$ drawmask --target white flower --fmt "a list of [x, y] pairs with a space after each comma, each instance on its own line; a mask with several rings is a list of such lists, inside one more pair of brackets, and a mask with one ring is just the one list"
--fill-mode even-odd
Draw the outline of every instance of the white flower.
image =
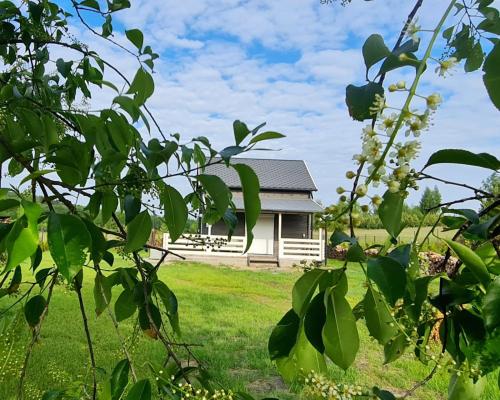
[[375, 206], [379, 206], [382, 202], [382, 198], [378, 195], [374, 195], [376, 196], [373, 196], [371, 200], [372, 202]]
[[435, 70], [435, 72], [439, 74], [439, 76], [441, 76], [445, 77], [447, 73], [450, 74], [452, 69], [454, 68], [458, 61], [456, 57], [451, 57], [446, 60], [442, 61], [440, 61], [439, 65]]
[[426, 101], [428, 109], [432, 110], [436, 110], [439, 105], [442, 101], [442, 99], [440, 95], [436, 93], [433, 93], [426, 98]]
[[416, 137], [420, 136], [421, 131], [424, 125], [422, 121], [419, 117], [417, 117], [406, 121], [406, 125], [408, 128], [405, 132], [405, 136], [409, 136], [412, 134]]
[[373, 137], [377, 135], [377, 134], [374, 130], [371, 125], [368, 125], [363, 128], [363, 137], [365, 138], [369, 137]]
[[399, 182], [394, 180], [390, 180], [387, 185], [388, 186], [388, 190], [392, 193], [394, 193], [398, 192], [400, 187], [400, 183]]
[[365, 196], [367, 192], [367, 188], [366, 185], [362, 184], [358, 186], [357, 186], [356, 190], [356, 194], [360, 197], [361, 197]]
[[419, 41], [417, 34], [421, 29], [421, 25], [417, 24], [418, 18], [415, 18], [415, 20], [409, 23], [406, 28], [406, 35], [407, 37], [412, 39], [415, 43]]

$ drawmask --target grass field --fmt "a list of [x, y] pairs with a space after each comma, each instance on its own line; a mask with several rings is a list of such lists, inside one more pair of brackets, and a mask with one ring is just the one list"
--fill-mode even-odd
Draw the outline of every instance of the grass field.
[[[359, 240], [362, 245], [371, 245], [375, 243], [382, 243], [387, 237], [387, 231], [384, 229], [364, 229], [358, 228], [355, 232]], [[442, 227], [437, 227], [434, 231], [434, 235], [430, 235], [426, 242], [427, 246], [430, 242], [432, 244], [440, 242], [440, 238], [451, 238], [455, 231], [442, 231]], [[415, 227], [407, 227], [409, 228], [404, 228], [400, 234], [399, 238], [401, 242], [410, 242], [412, 241], [417, 230]], [[431, 229], [431, 227], [422, 227], [419, 236], [419, 240], [423, 240]]]
[[[245, 390], [258, 395], [272, 395], [282, 399], [296, 399], [301, 395], [289, 391], [279, 377], [267, 354], [267, 340], [274, 325], [290, 307], [291, 289], [300, 272], [238, 270], [225, 267], [213, 267], [201, 264], [175, 263], [162, 268], [159, 275], [177, 294], [180, 304], [180, 317], [183, 341], [202, 345], [195, 349], [196, 354], [209, 368], [218, 382], [234, 390]], [[55, 290], [50, 312], [44, 324], [40, 342], [36, 345], [27, 375], [26, 399], [38, 400], [42, 392], [49, 388], [59, 388], [90, 379], [88, 355], [75, 293], [60, 284]], [[410, 387], [429, 372], [430, 368], [417, 362], [408, 354], [389, 366], [383, 366], [382, 350], [371, 340], [359, 323], [362, 344], [354, 367], [345, 373], [332, 365], [330, 369], [331, 377], [338, 381], [402, 390]], [[84, 279], [84, 294], [98, 365], [108, 371], [122, 357], [114, 329], [108, 316], [104, 314], [97, 319], [93, 313], [92, 273], [87, 273]], [[12, 348], [3, 336], [0, 341], [0, 399], [9, 400], [15, 398], [17, 378], [23, 355], [22, 347], [29, 341], [29, 333], [23, 320]], [[132, 348], [132, 356], [140, 375], [147, 375], [146, 360], [151, 359], [161, 363], [164, 352], [159, 344], [141, 335]], [[441, 370], [430, 383], [415, 393], [414, 399], [445, 399], [447, 374]], [[364, 292], [361, 270], [349, 268], [350, 302], [357, 302]], [[499, 399], [500, 394], [496, 388], [496, 376], [490, 378], [486, 400]], [[123, 336], [128, 337], [133, 333], [133, 322], [121, 323], [120, 329]], [[3, 298], [0, 307], [4, 307], [13, 300]], [[117, 265], [122, 266], [126, 263], [117, 260]]]

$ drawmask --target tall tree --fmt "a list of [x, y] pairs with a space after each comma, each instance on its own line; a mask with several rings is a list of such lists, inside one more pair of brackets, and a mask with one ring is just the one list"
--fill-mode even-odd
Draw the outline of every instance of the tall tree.
[[419, 203], [420, 210], [424, 213], [430, 209], [433, 213], [437, 210], [436, 208], [441, 202], [442, 197], [436, 185], [433, 189], [426, 187]]

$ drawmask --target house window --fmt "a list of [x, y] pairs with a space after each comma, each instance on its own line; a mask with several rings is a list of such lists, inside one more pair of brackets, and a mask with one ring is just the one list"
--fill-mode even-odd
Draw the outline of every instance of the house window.
[[[237, 212], [236, 215], [238, 220], [236, 226], [235, 230], [233, 234], [235, 236], [245, 236], [245, 217], [243, 212]], [[228, 229], [226, 225], [222, 219], [212, 226], [211, 233], [213, 235], [220, 235], [224, 236], [228, 234]], [[202, 230], [202, 234], [208, 234], [208, 229], [206, 224], [203, 224]]]
[[282, 238], [295, 238], [300, 239], [305, 238], [309, 238], [308, 214], [282, 214], [282, 228], [281, 232]]

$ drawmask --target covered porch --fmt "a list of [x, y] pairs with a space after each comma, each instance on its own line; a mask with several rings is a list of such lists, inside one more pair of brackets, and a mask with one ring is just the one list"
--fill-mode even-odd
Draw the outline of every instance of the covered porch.
[[[238, 222], [233, 236], [229, 242], [227, 235], [227, 228], [221, 221], [214, 225], [202, 225], [201, 234], [184, 235], [175, 242], [171, 241], [167, 232], [163, 236], [163, 247], [189, 259], [246, 265], [261, 263], [282, 266], [292, 265], [303, 260], [320, 262], [324, 261], [325, 243], [321, 229], [316, 235], [313, 231], [313, 213], [322, 210], [320, 206], [311, 199], [271, 199], [264, 197], [261, 201], [262, 212], [253, 230], [254, 238], [248, 252], [244, 253], [247, 242], [245, 224], [245, 217], [242, 211], [237, 212]], [[239, 201], [237, 197], [234, 202], [238, 210]]]

